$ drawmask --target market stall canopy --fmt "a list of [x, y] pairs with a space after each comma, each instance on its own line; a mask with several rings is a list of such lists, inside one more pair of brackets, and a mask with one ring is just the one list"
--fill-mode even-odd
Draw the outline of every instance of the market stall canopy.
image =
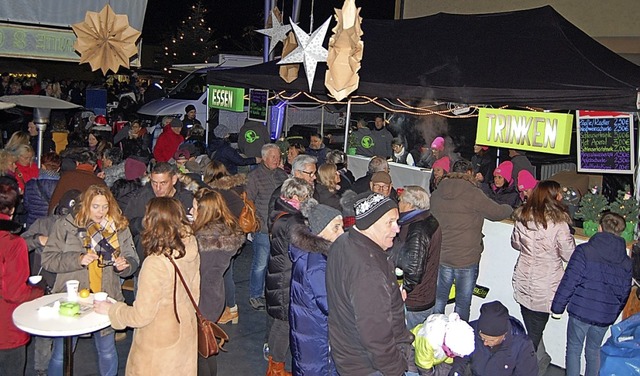
[[[420, 100], [426, 99], [447, 102], [501, 106], [528, 106], [549, 109], [579, 109], [635, 111], [640, 81], [640, 67], [604, 47], [565, 19], [550, 6], [504, 13], [472, 15], [438, 14], [421, 18], [402, 20], [364, 20], [362, 24], [364, 47], [359, 89], [352, 95]], [[256, 66], [218, 71], [208, 71], [208, 82], [212, 84], [250, 88], [263, 88], [292, 92], [309, 90], [304, 76], [287, 85], [279, 76], [276, 60]], [[310, 93], [325, 96], [324, 75], [317, 74]], [[318, 72], [326, 68], [326, 63], [318, 63]]]

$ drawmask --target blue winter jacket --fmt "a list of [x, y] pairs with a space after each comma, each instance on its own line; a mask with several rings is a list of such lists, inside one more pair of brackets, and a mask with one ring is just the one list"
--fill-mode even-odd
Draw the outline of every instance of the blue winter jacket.
[[306, 226], [298, 225], [292, 231], [292, 238], [289, 247], [289, 252], [293, 265], [290, 291], [291, 297], [289, 318], [291, 338], [290, 345], [293, 358], [292, 370], [294, 375], [323, 375], [338, 375], [329, 350], [328, 319], [328, 308], [325, 277], [327, 254], [331, 243], [310, 233]]
[[26, 225], [28, 227], [38, 219], [49, 215], [48, 210], [50, 199], [61, 176], [56, 172], [41, 169], [38, 178], [29, 180], [25, 185], [24, 200], [24, 204], [27, 214]]
[[475, 350], [471, 355], [463, 357], [458, 357], [454, 358], [453, 367], [449, 374], [453, 375], [457, 372], [458, 375], [466, 375], [465, 369], [470, 368], [472, 376], [538, 376], [538, 366], [536, 354], [533, 348], [532, 342], [526, 334], [523, 325], [516, 319], [510, 316], [509, 325], [509, 329], [503, 342], [494, 349], [485, 346], [483, 341], [480, 337], [478, 327], [478, 319], [469, 323], [474, 330]]
[[244, 157], [225, 140], [221, 139], [213, 139], [209, 145], [210, 158], [224, 164], [228, 172], [232, 175], [238, 174], [238, 166], [242, 166], [256, 164], [256, 158], [251, 157], [247, 158]]
[[555, 313], [561, 313], [567, 308], [569, 315], [581, 321], [592, 325], [607, 326], [613, 324], [624, 307], [629, 296], [632, 283], [632, 262], [626, 251], [626, 244], [623, 238], [607, 232], [598, 232], [586, 243], [577, 246], [569, 261], [566, 271], [557, 290], [550, 310]]

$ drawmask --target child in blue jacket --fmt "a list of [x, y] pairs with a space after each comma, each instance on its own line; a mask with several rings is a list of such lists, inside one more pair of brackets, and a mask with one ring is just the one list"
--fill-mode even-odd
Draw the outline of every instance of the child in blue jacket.
[[580, 357], [586, 340], [586, 371], [585, 376], [597, 375], [600, 367], [600, 348], [604, 335], [617, 318], [624, 307], [630, 292], [632, 281], [632, 262], [627, 253], [626, 242], [620, 235], [625, 228], [625, 219], [616, 213], [606, 213], [601, 218], [598, 232], [586, 243], [577, 246], [569, 261], [566, 271], [555, 295], [551, 308], [552, 314], [560, 314], [567, 308], [569, 315], [567, 331], [566, 376], [580, 375]]

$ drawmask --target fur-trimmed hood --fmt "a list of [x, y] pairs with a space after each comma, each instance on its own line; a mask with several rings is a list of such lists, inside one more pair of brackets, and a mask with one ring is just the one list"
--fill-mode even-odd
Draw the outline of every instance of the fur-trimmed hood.
[[296, 248], [290, 248], [291, 259], [295, 262], [300, 257], [302, 256], [303, 252], [310, 253], [320, 253], [326, 256], [332, 243], [327, 240], [312, 234], [306, 225], [295, 225], [291, 231], [291, 240], [290, 245]]
[[19, 234], [22, 228], [22, 225], [18, 223], [11, 220], [5, 219], [0, 219], [0, 231], [6, 231], [12, 234]]
[[466, 173], [456, 172], [452, 172], [445, 175], [444, 179], [460, 179], [465, 180], [469, 182], [475, 186], [478, 186], [478, 182], [474, 176], [470, 174]]
[[247, 181], [246, 174], [235, 174], [237, 175], [225, 176], [219, 179], [213, 181], [209, 183], [210, 188], [225, 190], [229, 190], [236, 187], [240, 187], [246, 185]]
[[245, 240], [244, 234], [240, 233], [233, 233], [223, 225], [211, 222], [207, 224], [195, 234], [198, 244], [200, 252], [221, 251], [234, 251], [239, 249], [243, 244]]

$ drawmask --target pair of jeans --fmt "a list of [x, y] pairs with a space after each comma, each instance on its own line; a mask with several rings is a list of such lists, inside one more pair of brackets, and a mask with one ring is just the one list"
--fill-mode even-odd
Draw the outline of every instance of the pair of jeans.
[[471, 301], [474, 287], [475, 287], [479, 272], [479, 263], [465, 268], [457, 268], [441, 265], [439, 266], [436, 295], [436, 301], [433, 312], [443, 314], [450, 294], [451, 287], [455, 280], [455, 311], [463, 321], [469, 321]]
[[225, 292], [225, 298], [226, 306], [230, 308], [236, 306], [235, 291], [235, 284], [233, 274], [233, 270], [234, 266], [235, 256], [231, 258], [229, 267], [225, 272], [223, 276]]
[[51, 337], [31, 336], [34, 343], [34, 369], [37, 371], [46, 371], [48, 367], [50, 360], [52, 352], [53, 339]]
[[252, 242], [253, 248], [253, 257], [251, 267], [249, 286], [249, 294], [250, 298], [258, 298], [264, 296], [266, 274], [268, 259], [270, 252], [270, 246], [269, 233], [254, 233], [254, 237]]
[[411, 330], [416, 326], [424, 322], [433, 312], [434, 308], [432, 308], [422, 311], [406, 311], [405, 316], [407, 329]]
[[26, 345], [25, 345], [10, 349], [6, 349], [0, 350], [0, 375], [23, 375], [25, 370], [27, 354]]
[[543, 332], [549, 319], [549, 313], [543, 312], [533, 311], [522, 305], [520, 305], [521, 311], [522, 316], [526, 330], [529, 337], [533, 341], [534, 350], [537, 351], [543, 336]]
[[[111, 329], [105, 329], [93, 333], [94, 344], [98, 354], [98, 368], [100, 376], [113, 376], [118, 374], [118, 356], [115, 344], [115, 331]], [[62, 376], [63, 372], [63, 362], [64, 340], [61, 336], [53, 339], [53, 349], [51, 358], [48, 369], [48, 376]], [[74, 352], [77, 344], [78, 337], [72, 337], [72, 347]]]
[[566, 376], [579, 376], [581, 369], [581, 358], [582, 350], [586, 340], [585, 354], [586, 364], [585, 376], [597, 376], [600, 368], [600, 349], [603, 338], [609, 327], [607, 326], [603, 327], [593, 325], [583, 322], [576, 318], [569, 316], [567, 331], [566, 362]]

